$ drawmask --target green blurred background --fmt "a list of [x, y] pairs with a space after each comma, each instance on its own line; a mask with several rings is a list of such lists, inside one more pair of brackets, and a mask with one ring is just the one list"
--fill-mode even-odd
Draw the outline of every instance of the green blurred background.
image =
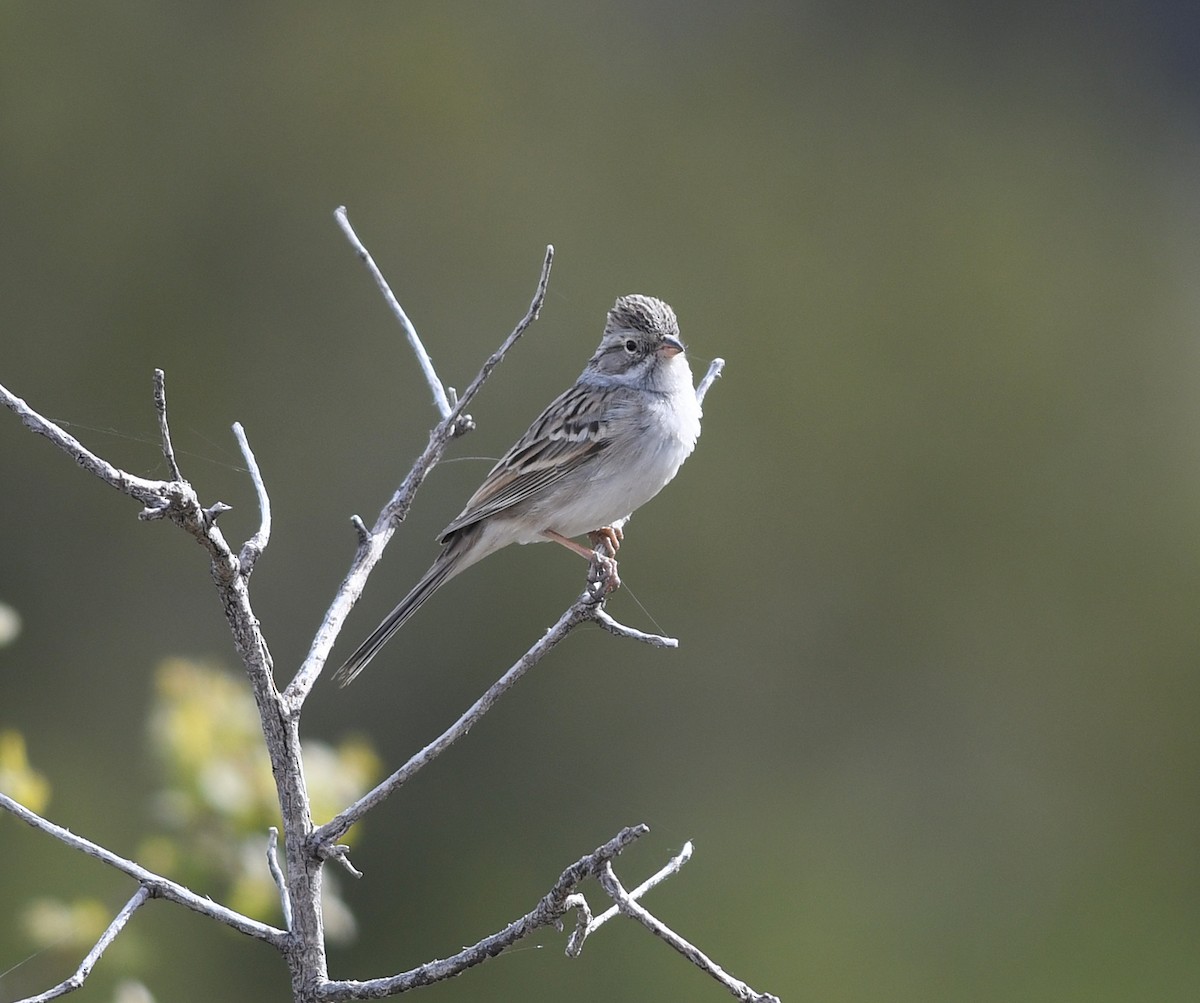
[[[614, 616], [682, 639], [666, 653], [581, 628], [435, 766], [369, 818], [353, 858], [367, 878], [342, 890], [362, 926], [357, 942], [330, 955], [335, 977], [375, 977], [456, 951], [529, 909], [568, 862], [634, 821], [654, 829], [620, 867], [631, 884], [694, 838], [696, 859], [646, 903], [750, 985], [790, 1000], [1187, 1000], [1200, 986], [1200, 677], [1200, 403], [1197, 399], [1200, 87], [1196, 9], [1182, 4], [850, 4], [606, 2], [2, 5], [0, 16], [0, 380], [116, 464], [160, 477], [150, 371], [165, 368], [180, 462], [204, 499], [235, 505], [221, 525], [238, 542], [255, 529], [256, 505], [228, 426], [243, 421], [273, 496], [275, 532], [252, 585], [281, 679], [288, 680], [353, 552], [352, 512], [371, 521], [423, 444], [435, 412], [407, 346], [330, 215], [344, 203], [451, 385], [462, 387], [527, 307], [545, 243], [559, 252], [544, 313], [471, 408], [481, 425], [433, 475], [347, 628], [339, 656], [366, 634], [434, 556], [433, 537], [540, 406], [578, 374], [616, 294], [646, 291], [675, 305], [697, 372], [719, 354], [728, 373], [708, 397], [704, 438], [677, 480], [630, 524]], [[171, 655], [235, 663], [201, 550], [172, 526], [137, 522], [137, 508], [0, 413], [0, 598], [23, 616], [23, 635], [0, 653], [0, 727], [20, 728], [55, 793], [47, 815], [123, 853], [139, 844], [158, 779], [144, 737], [155, 667]], [[366, 735], [392, 767], [438, 733], [578, 594], [584, 568], [556, 547], [506, 551], [444, 589], [351, 690], [321, 682], [306, 712], [306, 736]], [[569, 963], [553, 930], [426, 996], [430, 999], [721, 1000], [725, 993], [640, 929], [614, 922]], [[151, 903], [76, 999], [111, 1000], [118, 976], [137, 976], [159, 1000], [288, 999], [285, 971], [272, 951], [163, 903]], [[34, 895], [95, 896], [116, 910], [133, 889], [128, 880], [0, 817], [0, 972], [33, 953], [17, 914]], [[75, 950], [40, 954], [0, 980], [0, 1000], [48, 988], [78, 963]]]

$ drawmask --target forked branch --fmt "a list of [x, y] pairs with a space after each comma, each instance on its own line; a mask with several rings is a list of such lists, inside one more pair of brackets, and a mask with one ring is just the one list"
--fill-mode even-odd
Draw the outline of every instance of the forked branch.
[[[636, 901], [669, 877], [677, 873], [693, 854], [693, 845], [690, 840], [685, 843], [680, 852], [658, 871], [628, 893], [629, 897]], [[615, 905], [590, 921], [579, 936], [578, 942], [573, 938], [567, 949], [568, 956], [576, 956], [582, 948], [583, 939], [618, 914], [621, 907]]]
[[153, 872], [65, 828], [51, 822], [0, 792], [0, 806], [32, 827], [57, 839], [69, 846], [101, 861], [135, 879], [151, 896], [165, 898], [218, 921], [242, 933], [280, 947], [284, 945], [286, 936], [285, 932], [267, 924], [254, 920]]
[[[346, 618], [361, 595], [367, 581], [399, 524], [406, 517], [416, 493], [429, 473], [440, 460], [450, 440], [460, 428], [459, 419], [491, 373], [539, 315], [545, 296], [554, 254], [553, 246], [547, 245], [538, 282], [528, 310], [496, 351], [486, 360], [476, 377], [461, 394], [431, 433], [428, 443], [393, 496], [383, 508], [370, 531], [357, 516], [355, 524], [359, 537], [359, 545], [346, 575], [314, 636], [308, 655], [283, 694], [285, 708], [293, 715], [298, 713], [320, 674]], [[354, 235], [353, 242], [360, 251], [360, 257], [376, 271], [369, 255]], [[431, 385], [441, 386], [430, 361]], [[353, 235], [347, 220], [342, 228]], [[344, 208], [338, 216], [340, 225], [345, 216]]]
[[337, 1003], [341, 1001], [384, 998], [453, 977], [494, 956], [540, 928], [558, 924], [566, 913], [578, 906], [577, 889], [582, 882], [598, 875], [619, 853], [649, 831], [645, 824], [624, 828], [614, 837], [564, 870], [555, 884], [531, 911], [499, 931], [445, 959], [427, 963], [409, 971], [388, 977], [364, 981], [328, 981], [316, 992], [319, 1000]]

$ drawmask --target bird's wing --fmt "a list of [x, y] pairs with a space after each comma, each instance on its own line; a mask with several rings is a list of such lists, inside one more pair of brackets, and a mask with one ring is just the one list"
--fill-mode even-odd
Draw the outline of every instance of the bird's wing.
[[575, 384], [553, 401], [491, 471], [457, 518], [448, 525], [441, 535], [442, 542], [452, 533], [520, 503], [546, 490], [567, 474], [593, 459], [610, 444], [614, 417], [619, 417], [628, 407], [625, 388]]

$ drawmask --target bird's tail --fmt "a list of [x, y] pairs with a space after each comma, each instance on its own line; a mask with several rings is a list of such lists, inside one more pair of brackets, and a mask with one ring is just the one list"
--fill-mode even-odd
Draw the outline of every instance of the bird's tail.
[[419, 582], [335, 672], [333, 678], [343, 688], [353, 681], [389, 640], [430, 596], [447, 580], [465, 568], [456, 541], [452, 541], [441, 553]]

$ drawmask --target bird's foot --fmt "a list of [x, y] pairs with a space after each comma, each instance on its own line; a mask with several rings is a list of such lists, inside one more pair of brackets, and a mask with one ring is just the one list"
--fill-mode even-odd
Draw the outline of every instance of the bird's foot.
[[601, 542], [605, 542], [609, 557], [615, 557], [623, 539], [623, 530], [618, 526], [608, 526], [588, 533], [588, 538], [595, 549]]

